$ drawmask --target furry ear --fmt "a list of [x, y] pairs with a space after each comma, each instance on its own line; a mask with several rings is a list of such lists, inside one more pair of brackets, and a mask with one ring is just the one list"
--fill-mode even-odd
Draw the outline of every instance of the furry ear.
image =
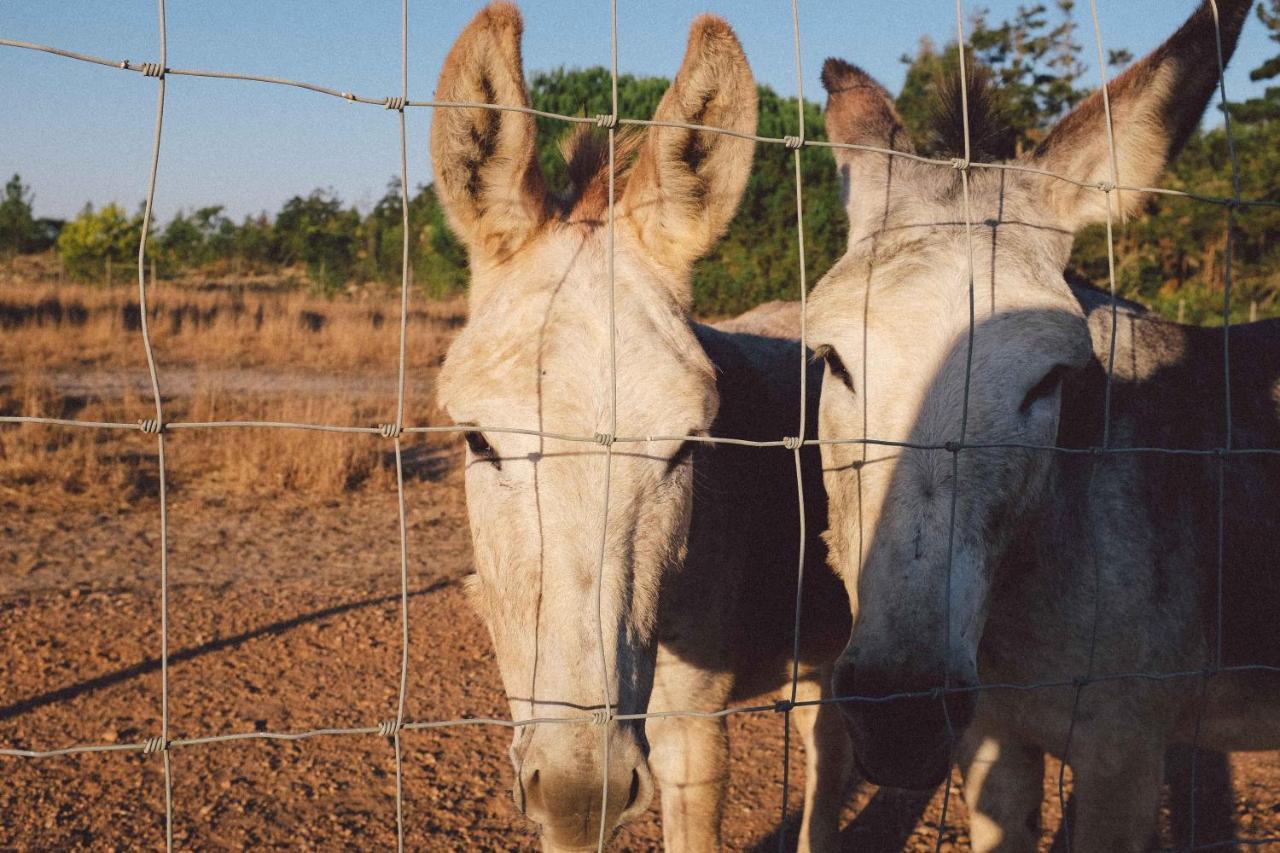
[[[1119, 184], [1131, 186], [1152, 186], [1171, 158], [1178, 153], [1196, 127], [1219, 81], [1217, 27], [1214, 0], [1205, 0], [1172, 37], [1108, 85]], [[1028, 159], [1033, 166], [1091, 185], [1110, 181], [1112, 172], [1102, 92], [1096, 91], [1065, 117]], [[1106, 197], [1096, 189], [1080, 187], [1048, 178], [1052, 210], [1064, 227], [1071, 230], [1106, 218]], [[1231, 57], [1253, 0], [1216, 0], [1224, 63]], [[1133, 212], [1143, 200], [1137, 192], [1115, 192], [1120, 217]]]
[[[822, 81], [828, 95], [825, 117], [828, 137], [832, 142], [865, 146], [913, 154], [914, 149], [889, 93], [863, 70], [843, 60], [830, 58], [823, 64]], [[850, 222], [850, 245], [878, 228], [888, 209], [895, 167], [901, 169], [898, 158], [876, 152], [836, 148], [834, 154], [841, 179], [842, 195]]]
[[[548, 197], [537, 159], [534, 117], [528, 113], [473, 107], [437, 107], [431, 129], [431, 153], [438, 191], [451, 226], [472, 251], [500, 261], [520, 248], [548, 217]], [[457, 39], [444, 62], [436, 92], [436, 100], [528, 107], [521, 55], [522, 18], [514, 5], [495, 1], [478, 13]]]
[[[714, 132], [655, 126], [648, 129], [622, 198], [620, 212], [650, 255], [679, 274], [686, 275], [695, 260], [712, 246], [731, 221], [749, 177], [754, 142]], [[756, 132], [757, 98], [754, 81], [741, 45], [729, 25], [719, 17], [703, 14], [693, 22], [684, 59], [675, 79], [658, 106], [653, 120], [721, 127], [743, 133]]]

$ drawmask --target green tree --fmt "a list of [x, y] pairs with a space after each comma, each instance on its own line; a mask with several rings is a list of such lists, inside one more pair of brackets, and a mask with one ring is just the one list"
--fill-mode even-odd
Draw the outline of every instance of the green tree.
[[216, 260], [230, 257], [234, 241], [234, 225], [222, 212], [224, 208], [220, 205], [201, 207], [188, 216], [180, 210], [164, 229], [157, 242], [158, 253], [168, 266], [175, 268], [198, 268]]
[[76, 217], [63, 228], [57, 240], [57, 248], [65, 267], [70, 275], [83, 279], [104, 276], [108, 260], [120, 265], [135, 263], [142, 226], [141, 210], [130, 218], [119, 205], [111, 203], [96, 211], [91, 204], [87, 204]]
[[[1268, 86], [1262, 96], [1249, 99], [1238, 104], [1230, 105], [1231, 115], [1237, 122], [1245, 124], [1260, 124], [1274, 121], [1280, 117], [1280, 86]], [[1257, 8], [1257, 17], [1269, 31], [1268, 38], [1274, 42], [1280, 43], [1280, 0], [1272, 0], [1259, 4]], [[1271, 80], [1280, 77], [1280, 54], [1277, 54], [1250, 72], [1250, 79], [1254, 81]]]
[[275, 220], [274, 229], [275, 261], [285, 266], [303, 263], [314, 286], [323, 293], [335, 293], [348, 282], [356, 268], [360, 217], [356, 210], [343, 208], [342, 203], [331, 190], [316, 190], [306, 197], [296, 196], [287, 201]]
[[3, 200], [0, 200], [0, 254], [7, 255], [30, 252], [36, 250], [40, 235], [32, 207], [33, 197], [29, 187], [23, 184], [19, 175], [15, 173], [5, 186]]

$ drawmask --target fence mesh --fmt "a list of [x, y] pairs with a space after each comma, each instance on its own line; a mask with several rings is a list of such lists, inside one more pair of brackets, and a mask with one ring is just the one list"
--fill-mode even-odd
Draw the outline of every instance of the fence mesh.
[[[102, 752], [158, 753], [163, 761], [165, 849], [173, 848], [173, 793], [170, 753], [172, 749], [247, 740], [300, 741], [335, 735], [389, 738], [394, 754], [397, 849], [404, 848], [402, 732], [462, 726], [520, 727], [552, 724], [600, 726], [604, 756], [598, 850], [608, 841], [609, 726], [613, 723], [667, 717], [720, 718], [737, 714], [779, 713], [783, 721], [781, 828], [787, 825], [790, 778], [790, 713], [798, 707], [847, 702], [884, 703], [908, 699], [942, 699], [951, 694], [1072, 688], [1075, 694], [1057, 782], [1067, 849], [1071, 849], [1066, 777], [1081, 695], [1087, 686], [1107, 682], [1198, 680], [1200, 689], [1190, 776], [1190, 830], [1187, 851], [1280, 844], [1280, 837], [1233, 839], [1197, 845], [1195, 819], [1197, 788], [1194, 754], [1199, 750], [1207, 687], [1214, 676], [1231, 673], [1280, 673], [1280, 667], [1261, 664], [1224, 665], [1222, 658], [1225, 467], [1229, 457], [1280, 456], [1280, 448], [1233, 447], [1229, 330], [1236, 212], [1251, 207], [1280, 207], [1280, 199], [1242, 199], [1238, 162], [1226, 90], [1217, 0], [1210, 0], [1217, 42], [1218, 91], [1230, 161], [1232, 196], [1218, 197], [1182, 190], [1122, 184], [1118, 166], [1097, 0], [1089, 1], [1111, 173], [1107, 182], [1091, 183], [1023, 164], [972, 161], [966, 79], [967, 65], [963, 0], [955, 0], [964, 157], [943, 159], [872, 146], [806, 138], [798, 0], [789, 0], [797, 94], [797, 134], [776, 138], [700, 124], [619, 116], [617, 1], [609, 0], [611, 108], [609, 115], [572, 116], [513, 105], [409, 98], [408, 78], [409, 0], [401, 0], [401, 92], [378, 99], [304, 81], [236, 72], [168, 67], [165, 0], [157, 0], [158, 59], [152, 63], [115, 60], [31, 42], [0, 38], [0, 46], [36, 51], [140, 74], [156, 81], [157, 95], [152, 150], [137, 259], [140, 328], [155, 416], [130, 423], [27, 416], [0, 416], [0, 423], [105, 430], [137, 430], [156, 437], [160, 542], [160, 733], [134, 742], [83, 744], [47, 749], [0, 748], [0, 756], [34, 759]], [[860, 695], [798, 700], [806, 524], [801, 449], [819, 444], [851, 444], [949, 452], [952, 478], [958, 483], [959, 455], [966, 450], [1017, 449], [1059, 454], [1204, 456], [1217, 459], [1217, 565], [1216, 634], [1212, 660], [1205, 668], [1163, 672], [1094, 673], [1100, 580], [1096, 575], [1088, 670], [1075, 678], [1016, 683], [986, 682], [872, 696]], [[398, 374], [394, 418], [378, 426], [243, 420], [168, 422], [163, 409], [160, 376], [148, 326], [146, 257], [158, 173], [168, 76], [184, 76], [257, 82], [295, 88], [395, 112], [398, 123], [402, 228]], [[396, 474], [399, 545], [400, 664], [395, 716], [366, 726], [322, 728], [299, 731], [256, 731], [172, 738], [169, 729], [169, 571], [166, 437], [183, 431], [232, 428], [305, 430], [379, 435], [392, 442]], [[572, 124], [593, 124], [608, 131], [609, 166], [607, 237], [609, 303], [610, 428], [608, 433], [567, 434], [503, 425], [409, 425], [405, 419], [406, 356], [410, 279], [409, 185], [405, 110], [414, 108], [516, 111]], [[616, 131], [621, 126], [678, 128], [720, 134], [784, 147], [793, 151], [800, 313], [800, 402], [796, 435], [766, 441], [703, 435], [618, 435], [614, 236]], [[595, 613], [602, 674], [601, 709], [584, 716], [529, 717], [518, 721], [478, 716], [444, 720], [405, 720], [410, 635], [407, 532], [402, 437], [413, 434], [481, 431], [597, 444], [605, 451], [603, 518], [596, 581]], [[610, 691], [602, 612], [613, 446], [657, 441], [685, 441], [785, 450], [794, 454], [800, 530], [789, 698], [763, 704], [730, 706], [717, 711], [679, 710], [618, 714]], [[808, 349], [804, 306], [807, 300], [801, 150], [807, 147], [859, 150], [958, 171], [965, 214], [969, 319], [960, 429], [957, 439], [939, 444], [870, 438], [805, 438]], [[1105, 198], [1110, 330], [1101, 446], [1084, 448], [1012, 442], [992, 443], [967, 442], [976, 313], [969, 175], [974, 168], [1032, 173], [1102, 193]], [[1225, 208], [1227, 225], [1222, 312], [1224, 439], [1222, 447], [1205, 449], [1117, 446], [1111, 444], [1111, 404], [1118, 319], [1114, 238], [1115, 200], [1118, 191], [1177, 196]], [[951, 497], [945, 601], [949, 660], [957, 487]], [[936, 847], [944, 844], [952, 779], [945, 781]], [[779, 849], [784, 849], [787, 835], [779, 832]], [[948, 714], [946, 724], [953, 742], [955, 734]]]

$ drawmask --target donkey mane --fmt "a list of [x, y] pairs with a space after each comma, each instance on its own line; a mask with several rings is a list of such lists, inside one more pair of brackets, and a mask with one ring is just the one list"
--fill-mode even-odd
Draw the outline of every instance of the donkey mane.
[[967, 67], [966, 84], [962, 89], [958, 67], [950, 67], [935, 80], [935, 100], [925, 132], [926, 138], [919, 140], [921, 149], [942, 157], [965, 157], [964, 106], [967, 97], [969, 123], [970, 159], [976, 161], [998, 162], [1011, 159], [1015, 156], [1016, 133], [1001, 104], [991, 70], [985, 65], [973, 64]]
[[[570, 185], [564, 196], [559, 199], [560, 209], [569, 222], [600, 223], [606, 218], [609, 200], [609, 146], [608, 135], [596, 128], [580, 125], [561, 139], [559, 149], [566, 164]], [[626, 128], [615, 133], [614, 176], [614, 201], [622, 197], [635, 160], [635, 156], [643, 139], [643, 134], [632, 128]]]

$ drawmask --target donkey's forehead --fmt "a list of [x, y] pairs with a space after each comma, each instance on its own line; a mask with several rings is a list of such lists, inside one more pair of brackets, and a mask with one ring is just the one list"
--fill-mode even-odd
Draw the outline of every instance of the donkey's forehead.
[[975, 318], [980, 321], [994, 313], [1032, 309], [1049, 309], [1081, 314], [1062, 273], [1068, 247], [1057, 232], [1045, 230], [1016, 219], [974, 218], [971, 232], [967, 234], [964, 218], [952, 222], [947, 208], [917, 205], [916, 219], [899, 214], [886, 223], [885, 229], [852, 243], [849, 250], [816, 287], [809, 308], [810, 341], [816, 345], [833, 344], [851, 332], [865, 327], [910, 326], [950, 332], [969, 323], [969, 294], [972, 286]]
[[[565, 267], [549, 257], [502, 282], [491, 283], [486, 298], [473, 302], [471, 318], [450, 348], [440, 379], [440, 401], [455, 419], [485, 420], [505, 414], [523, 419], [536, 415], [547, 429], [552, 420], [577, 430], [594, 429], [609, 406], [612, 393], [608, 275], [583, 257]], [[668, 290], [654, 285], [643, 271], [630, 269], [620, 254], [614, 296], [619, 430], [703, 429], [715, 411], [714, 373], [683, 312], [671, 301]]]

